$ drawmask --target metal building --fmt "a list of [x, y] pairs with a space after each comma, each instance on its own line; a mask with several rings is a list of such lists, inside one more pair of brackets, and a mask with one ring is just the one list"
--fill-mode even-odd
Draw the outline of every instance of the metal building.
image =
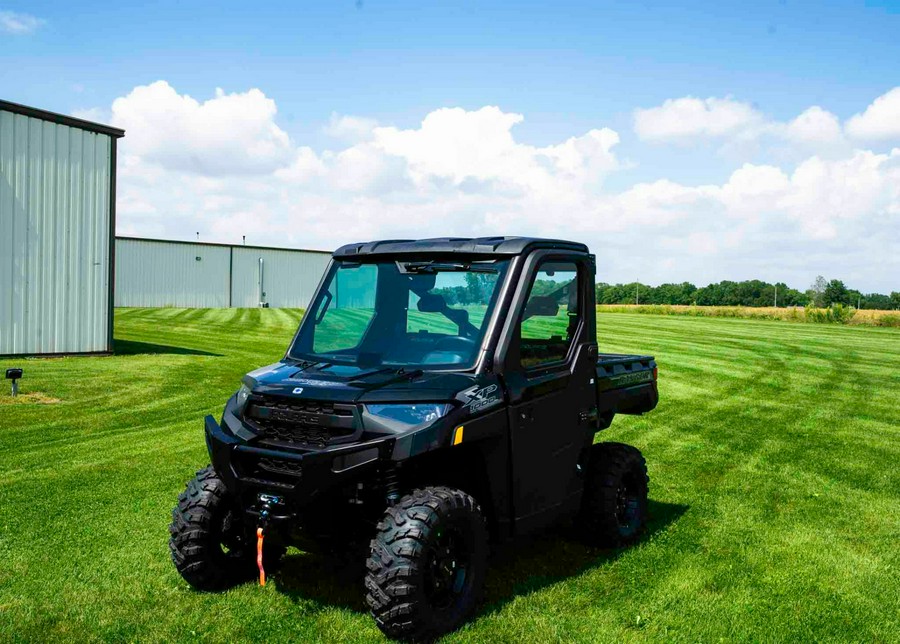
[[117, 139], [124, 135], [123, 130], [0, 100], [0, 355], [103, 353], [112, 351], [116, 149]]
[[177, 307], [181, 308], [230, 307], [306, 307], [330, 259], [330, 252], [196, 242], [173, 241], [125, 237], [116, 237], [115, 305], [119, 307]]

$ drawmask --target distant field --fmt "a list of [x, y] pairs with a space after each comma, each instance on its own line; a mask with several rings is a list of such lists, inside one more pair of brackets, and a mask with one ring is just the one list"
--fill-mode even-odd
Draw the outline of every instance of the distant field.
[[[654, 353], [660, 365], [660, 408], [645, 417], [617, 419], [599, 438], [633, 443], [645, 451], [651, 478], [651, 524], [643, 542], [623, 551], [592, 550], [554, 534], [495, 554], [484, 602], [475, 621], [446, 640], [451, 642], [792, 641], [897, 641], [900, 624], [900, 330], [859, 326], [792, 324], [757, 320], [604, 313], [598, 317], [602, 351]], [[193, 472], [207, 463], [201, 417], [218, 413], [244, 372], [280, 358], [301, 316], [300, 311], [267, 309], [157, 310], [126, 309], [116, 311], [116, 357], [0, 360], [0, 368], [23, 365], [25, 399], [0, 405], [0, 640], [9, 641], [382, 641], [364, 609], [359, 581], [321, 559], [293, 551], [282, 574], [264, 588], [249, 584], [223, 594], [195, 594], [180, 578], [169, 561], [166, 530], [173, 501]]]
[[797, 322], [838, 323], [857, 325], [891, 327], [900, 327], [900, 311], [859, 309], [861, 310], [845, 309], [836, 315], [833, 309], [816, 309], [808, 310], [801, 307], [778, 307], [706, 306], [672, 305], [650, 305], [598, 305], [598, 311], [604, 313], [627, 313], [688, 316], [697, 317], [715, 317], [776, 320]]

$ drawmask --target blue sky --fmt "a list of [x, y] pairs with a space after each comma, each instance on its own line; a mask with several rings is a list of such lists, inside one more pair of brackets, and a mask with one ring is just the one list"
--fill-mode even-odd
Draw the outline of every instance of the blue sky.
[[[374, 145], [392, 163], [399, 155], [406, 165], [375, 192], [335, 187], [327, 194], [292, 183], [291, 204], [316, 196], [316, 204], [254, 231], [249, 223], [260, 215], [232, 202], [220, 215], [263, 241], [327, 247], [345, 239], [322, 230], [328, 202], [345, 211], [354, 200], [368, 199], [357, 215], [345, 214], [343, 233], [395, 233], [396, 224], [377, 224], [379, 208], [431, 199], [421, 212], [423, 232], [440, 232], [442, 220], [453, 234], [485, 232], [489, 227], [524, 222], [521, 232], [550, 232], [534, 211], [543, 201], [531, 194], [531, 206], [491, 200], [467, 202], [467, 186], [478, 180], [481, 190], [510, 196], [508, 180], [485, 171], [421, 169], [427, 162], [383, 139], [336, 137], [328, 121], [346, 114], [400, 132], [419, 131], [426, 115], [443, 108], [461, 108], [471, 114], [487, 105], [524, 118], [510, 127], [517, 145], [544, 148], [604, 127], [615, 132], [614, 161], [579, 185], [586, 198], [613, 199], [640, 185], [666, 181], [682, 187], [724, 186], [744, 165], [779, 168], [789, 179], [809, 158], [848, 163], [856, 149], [889, 156], [899, 143], [888, 125], [864, 140], [847, 136], [846, 146], [799, 147], [774, 131], [815, 105], [844, 123], [900, 84], [900, 3], [654, 3], [523, 2], [433, 3], [429, 2], [161, 3], [141, 5], [0, 0], [0, 94], [3, 98], [56, 111], [89, 115], [123, 124], [146, 123], [137, 108], [115, 115], [112, 102], [156, 81], [164, 81], [178, 97], [191, 96], [203, 105], [220, 87], [225, 94], [244, 94], [255, 87], [278, 107], [270, 121], [290, 139], [291, 151], [309, 147], [324, 162], [357, 144], [364, 154]], [[800, 288], [822, 271], [862, 287], [900, 290], [900, 283], [865, 265], [873, 253], [898, 273], [893, 240], [867, 247], [860, 257], [849, 258], [859, 239], [896, 232], [894, 158], [878, 166], [885, 194], [864, 213], [835, 219], [815, 232], [792, 203], [814, 210], [805, 196], [767, 203], [782, 219], [769, 224], [749, 223], [747, 245], [709, 222], [735, 216], [733, 209], [709, 208], [709, 195], [701, 191], [687, 221], [636, 215], [633, 227], [582, 227], [587, 240], [623, 252], [639, 240], [652, 243], [641, 259], [669, 258], [668, 268], [635, 275], [626, 262], [612, 261], [609, 279], [715, 279], [757, 276], [794, 280]], [[140, 208], [120, 207], [124, 231], [185, 237], [196, 227], [208, 238], [235, 235], [238, 228], [213, 224], [216, 214], [190, 215], [152, 197], [151, 170], [185, 189], [221, 179], [222, 172], [195, 167], [186, 175], [165, 164], [173, 155], [148, 154], [128, 131], [124, 153], [134, 155], [134, 178], [123, 177]], [[761, 127], [681, 135], [641, 136], [635, 129], [636, 112], [684, 97], [728, 100], [754, 111], [743, 120]], [[250, 198], [258, 172], [227, 168], [229, 188], [243, 180], [250, 195], [230, 195], [239, 202]], [[702, 236], [706, 257], [700, 261], [674, 240]], [[422, 173], [454, 182], [454, 192], [422, 188]], [[29, 29], [3, 29], [4, 16], [35, 18]], [[310, 235], [299, 234], [304, 212], [314, 212]], [[204, 204], [214, 201], [215, 186], [197, 187]], [[611, 217], [628, 217], [638, 207], [617, 205]], [[814, 248], [802, 262], [794, 253], [807, 244]], [[755, 252], [743, 262], [733, 256], [745, 247]], [[783, 267], [784, 276], [766, 272], [771, 262]], [[446, 209], [434, 208], [433, 199], [446, 201]], [[407, 221], [414, 208], [394, 215]], [[477, 215], [479, 205], [497, 216]], [[847, 264], [843, 272], [833, 268], [839, 259]]]

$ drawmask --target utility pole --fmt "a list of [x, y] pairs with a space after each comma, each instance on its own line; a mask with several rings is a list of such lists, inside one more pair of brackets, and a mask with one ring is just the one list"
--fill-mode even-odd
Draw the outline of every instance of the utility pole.
[[862, 294], [858, 295], [858, 299], [857, 310], [860, 310], [861, 299], [861, 295]]
[[775, 284], [774, 307], [777, 308], [777, 284]]
[[639, 283], [636, 283], [635, 300], [636, 305], [640, 304], [639, 303]]

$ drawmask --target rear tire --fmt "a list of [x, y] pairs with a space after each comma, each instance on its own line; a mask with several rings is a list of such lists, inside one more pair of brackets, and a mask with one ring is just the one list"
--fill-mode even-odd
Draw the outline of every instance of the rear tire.
[[[256, 575], [256, 542], [252, 527], [244, 523], [241, 511], [235, 505], [223, 482], [209, 465], [198, 472], [179, 496], [177, 506], [173, 509], [169, 545], [172, 560], [181, 576], [195, 589], [206, 591], [222, 590], [251, 579]], [[263, 556], [266, 573], [274, 571], [285, 551], [284, 547], [270, 541], [265, 543]]]
[[646, 525], [649, 479], [644, 458], [639, 450], [631, 446], [618, 443], [600, 443], [592, 446], [588, 466], [581, 509], [578, 519], [579, 532], [589, 544], [605, 547], [615, 547], [627, 545], [636, 541], [641, 535]]
[[376, 537], [371, 541], [365, 583], [367, 592], [366, 601], [379, 628], [389, 637], [407, 640], [432, 639], [457, 628], [471, 615], [481, 594], [487, 567], [488, 535], [483, 516], [476, 501], [465, 492], [445, 487], [431, 487], [416, 490], [388, 509], [377, 527]]

